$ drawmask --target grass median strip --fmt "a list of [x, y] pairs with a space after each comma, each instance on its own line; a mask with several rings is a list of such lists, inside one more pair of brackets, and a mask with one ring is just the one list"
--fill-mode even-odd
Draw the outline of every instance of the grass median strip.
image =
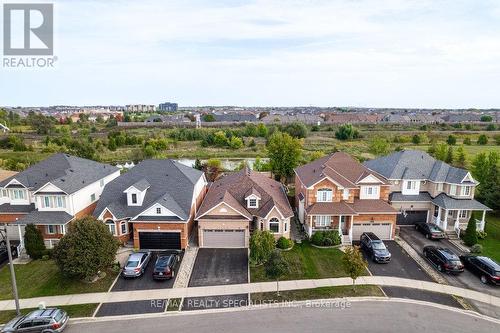
[[[62, 309], [67, 312], [69, 316], [74, 318], [83, 317], [91, 317], [98, 305], [97, 303], [93, 303], [89, 304], [83, 304], [63, 306], [56, 307]], [[16, 310], [10, 310], [8, 311], [0, 311], [0, 323], [5, 324], [16, 316]], [[21, 313], [24, 315], [36, 309], [32, 308], [30, 309], [21, 309]]]
[[361, 285], [356, 287], [354, 292], [352, 286], [323, 287], [312, 289], [295, 290], [281, 291], [278, 297], [276, 292], [255, 293], [251, 294], [251, 299], [252, 303], [256, 304], [273, 301], [294, 301], [318, 299], [349, 297], [378, 296], [383, 297], [384, 295], [378, 286], [368, 285]]

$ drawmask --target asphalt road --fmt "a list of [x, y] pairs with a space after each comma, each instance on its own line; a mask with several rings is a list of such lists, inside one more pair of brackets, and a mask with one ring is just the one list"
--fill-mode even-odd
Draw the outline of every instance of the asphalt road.
[[[440, 273], [450, 285], [475, 290], [483, 293], [487, 293], [500, 298], [500, 287], [496, 286], [482, 284], [477, 276], [466, 270], [464, 272], [458, 275], [451, 275], [444, 273]], [[447, 240], [434, 241], [426, 239], [422, 234], [411, 227], [405, 227], [400, 229], [400, 236], [422, 256], [423, 246], [430, 245], [442, 246], [450, 249], [458, 255], [462, 254], [452, 243]], [[497, 318], [500, 318], [500, 308], [492, 306], [479, 302], [468, 300], [480, 313]]]
[[499, 323], [463, 313], [426, 305], [388, 301], [363, 301], [345, 304], [350, 306], [343, 309], [336, 304], [325, 304], [321, 307], [306, 307], [270, 308], [255, 310], [243, 310], [239, 311], [183, 315], [179, 314], [149, 318], [80, 323], [71, 323], [65, 332], [70, 333], [77, 333], [81, 332], [92, 333], [105, 332], [109, 333], [164, 332], [195, 332], [199, 333], [226, 332], [242, 333], [247, 332], [286, 332], [290, 333], [309, 332], [379, 332], [383, 333], [392, 332], [418, 333], [427, 332], [450, 332], [459, 333], [482, 332], [498, 332], [500, 328]]

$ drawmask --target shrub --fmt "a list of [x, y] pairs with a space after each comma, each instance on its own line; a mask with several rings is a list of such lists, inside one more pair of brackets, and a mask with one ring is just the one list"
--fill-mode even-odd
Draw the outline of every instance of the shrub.
[[324, 235], [322, 231], [316, 231], [311, 237], [311, 241], [314, 245], [321, 246], [323, 245], [324, 237]]
[[276, 246], [280, 249], [287, 249], [291, 247], [291, 241], [283, 236], [279, 238], [276, 244]]
[[66, 235], [62, 237], [60, 241], [56, 246], [54, 250], [54, 258], [62, 273], [66, 276], [87, 280], [91, 280], [101, 271], [107, 268], [110, 268], [114, 261], [119, 244], [110, 232], [106, 225], [92, 217], [86, 217], [72, 222]]
[[477, 233], [477, 238], [480, 239], [485, 239], [487, 237], [487, 233], [484, 231], [482, 231], [478, 230]]
[[359, 137], [359, 131], [350, 124], [344, 124], [340, 126], [339, 126], [338, 130], [335, 133], [335, 137], [339, 140], [348, 140], [355, 139]]
[[477, 243], [477, 237], [476, 224], [475, 220], [471, 218], [468, 223], [463, 239], [466, 246], [472, 246]]
[[43, 237], [40, 231], [36, 226], [32, 224], [28, 224], [25, 229], [24, 239], [26, 251], [29, 256], [34, 259], [40, 259], [45, 254], [46, 248], [44, 242]]
[[341, 243], [341, 237], [338, 232], [337, 230], [330, 230], [326, 231], [316, 231], [311, 238], [311, 242], [315, 245], [320, 246], [333, 246], [340, 245]]
[[479, 254], [482, 253], [483, 249], [482, 245], [480, 244], [475, 244], [470, 248], [470, 252], [475, 254]]
[[330, 238], [327, 237], [323, 239], [323, 246], [332, 246], [333, 244], [333, 240]]
[[467, 145], [471, 145], [472, 143], [470, 138], [468, 137], [463, 140], [463, 144]]
[[488, 138], [485, 134], [481, 134], [478, 138], [477, 142], [479, 146], [480, 145], [486, 145], [488, 142]]
[[49, 260], [51, 258], [47, 255], [43, 255], [41, 259], [45, 261]]
[[337, 230], [331, 230], [327, 231], [324, 231], [324, 236], [325, 240], [329, 238], [332, 242], [331, 246], [332, 245], [340, 245], [341, 243], [341, 237], [338, 232]]
[[250, 240], [250, 260], [256, 264], [260, 264], [266, 262], [275, 248], [275, 240], [273, 235], [268, 231], [263, 231], [257, 230], [252, 233]]

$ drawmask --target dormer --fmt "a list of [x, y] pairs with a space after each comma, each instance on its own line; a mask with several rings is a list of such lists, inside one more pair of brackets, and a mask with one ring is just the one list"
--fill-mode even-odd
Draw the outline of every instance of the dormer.
[[259, 192], [253, 187], [248, 191], [247, 191], [245, 199], [247, 204], [247, 208], [251, 208], [255, 209], [259, 208], [259, 203], [261, 199], [261, 196]]
[[142, 206], [143, 201], [147, 190], [150, 186], [149, 182], [145, 179], [142, 179], [132, 185], [123, 192], [126, 193], [127, 197], [127, 205], [130, 206]]

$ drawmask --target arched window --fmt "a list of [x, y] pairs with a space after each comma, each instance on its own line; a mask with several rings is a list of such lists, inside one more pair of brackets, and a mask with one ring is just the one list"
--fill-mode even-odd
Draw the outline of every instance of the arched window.
[[331, 202], [332, 200], [332, 191], [333, 190], [324, 188], [325, 189], [321, 189], [317, 190], [317, 202]]
[[109, 219], [105, 221], [105, 222], [109, 229], [111, 234], [114, 236], [116, 235], [116, 229], [115, 222], [113, 220]]
[[126, 234], [127, 232], [127, 223], [126, 221], [122, 221], [120, 224], [121, 232], [121, 234]]
[[274, 217], [269, 220], [269, 230], [273, 233], [279, 233], [280, 225], [279, 219]]

